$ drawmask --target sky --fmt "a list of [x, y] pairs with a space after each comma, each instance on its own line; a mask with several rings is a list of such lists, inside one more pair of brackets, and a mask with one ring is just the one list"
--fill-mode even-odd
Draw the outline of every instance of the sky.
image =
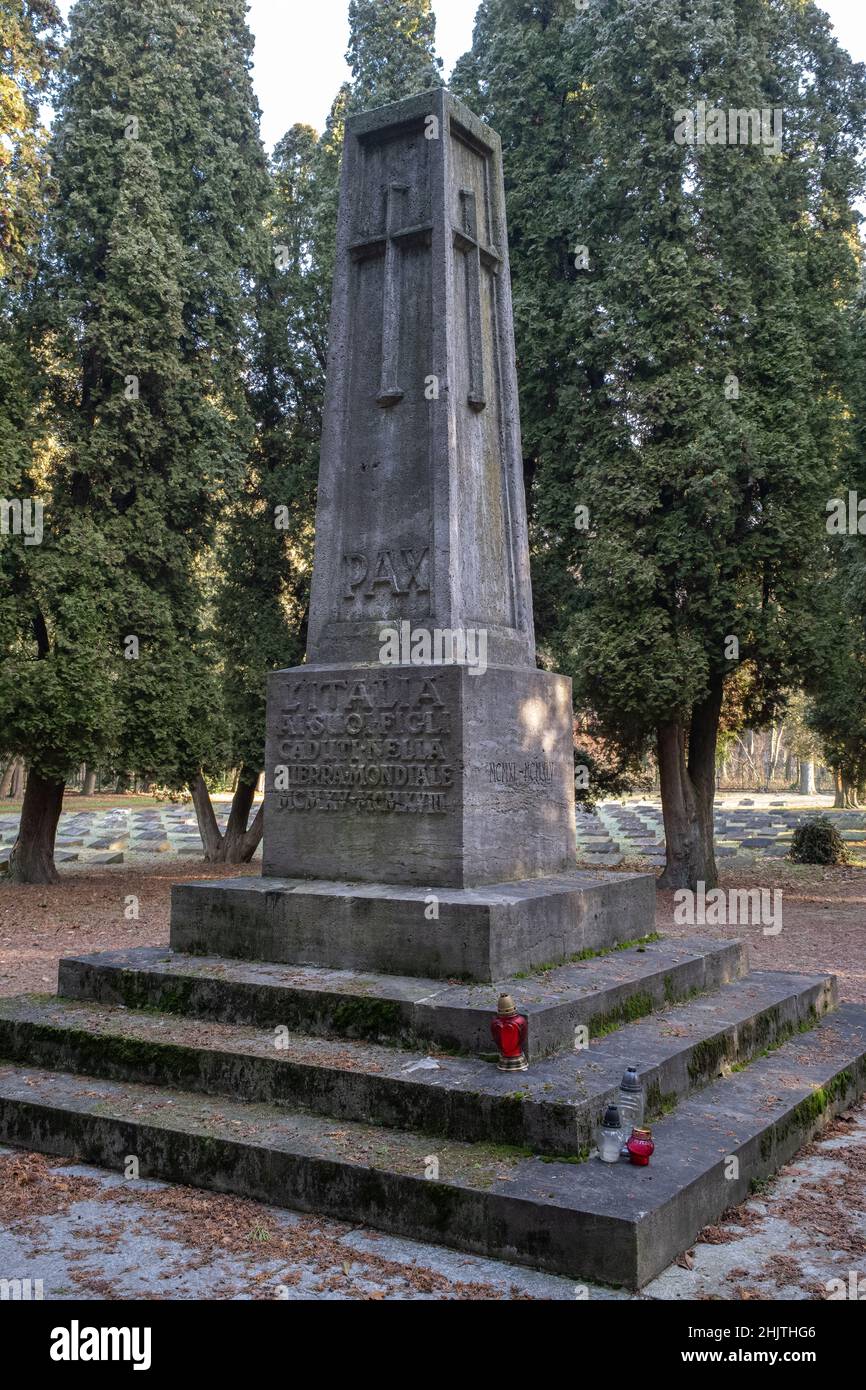
[[[332, 101], [342, 81], [349, 75], [344, 59], [348, 41], [348, 0], [250, 0], [248, 21], [256, 41], [253, 78], [262, 112], [262, 135], [269, 150], [293, 123], [304, 122], [321, 131]], [[470, 46], [476, 0], [432, 0], [437, 20], [437, 44], [447, 77], [458, 57]], [[818, 0], [831, 17], [840, 41], [857, 60], [866, 61], [866, 0]], [[64, 16], [71, 10], [73, 0], [59, 0]]]

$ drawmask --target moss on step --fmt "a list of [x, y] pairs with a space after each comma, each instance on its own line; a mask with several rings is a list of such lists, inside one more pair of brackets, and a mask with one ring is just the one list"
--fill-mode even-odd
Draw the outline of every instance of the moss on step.
[[578, 1165], [585, 1163], [589, 1158], [592, 1152], [592, 1145], [586, 1144], [580, 1147], [573, 1155], [549, 1155], [541, 1154], [537, 1155], [538, 1160], [546, 1164], [557, 1164], [561, 1163], [565, 1164]]
[[402, 1006], [394, 1001], [366, 996], [343, 997], [333, 1008], [331, 1018], [333, 1026], [341, 1033], [370, 1039], [395, 1035], [406, 1031]]
[[658, 1119], [671, 1112], [676, 1108], [678, 1101], [676, 1092], [662, 1093], [659, 1081], [654, 1081], [647, 1087], [646, 1098], [646, 1110], [648, 1118]]
[[762, 1136], [760, 1144], [761, 1159], [765, 1162], [769, 1162], [776, 1149], [784, 1143], [792, 1133], [805, 1136], [811, 1132], [831, 1105], [847, 1096], [855, 1084], [855, 1077], [851, 1070], [841, 1070], [825, 1087], [816, 1086], [808, 1097], [795, 1106], [786, 1120], [776, 1123]]
[[706, 1084], [718, 1075], [721, 1064], [727, 1060], [729, 1048], [733, 1046], [733, 1040], [728, 1034], [722, 1034], [696, 1042], [692, 1049], [688, 1064], [689, 1081], [695, 1086]]
[[661, 941], [661, 933], [654, 932], [644, 936], [627, 940], [610, 947], [600, 948], [587, 948], [562, 959], [535, 966], [531, 971], [519, 972], [509, 977], [514, 980], [531, 979], [538, 975], [549, 973], [564, 966], [589, 960], [602, 958], [613, 953], [633, 949], [642, 950], [646, 945]]
[[655, 1007], [655, 1001], [649, 992], [638, 992], [628, 996], [619, 1004], [612, 1009], [598, 1014], [591, 1018], [588, 1026], [591, 1037], [600, 1038], [628, 1023], [633, 1022], [652, 1013]]
[[810, 1032], [819, 1024], [821, 1016], [814, 1007], [810, 1006], [807, 1016], [796, 1024], [790, 1021], [780, 1026], [774, 1039], [760, 1050], [753, 1051], [745, 1061], [734, 1062], [731, 1066], [731, 1072], [736, 1073], [743, 1072], [753, 1063], [768, 1056], [782, 1048], [793, 1036]]

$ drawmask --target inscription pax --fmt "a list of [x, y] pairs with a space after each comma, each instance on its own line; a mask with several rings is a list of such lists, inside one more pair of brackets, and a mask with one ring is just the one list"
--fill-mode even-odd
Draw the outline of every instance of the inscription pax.
[[380, 591], [390, 591], [393, 595], [405, 596], [414, 591], [421, 594], [430, 592], [429, 559], [429, 547], [391, 549], [368, 552], [359, 551], [346, 553], [342, 555], [342, 589], [344, 601], [350, 602], [359, 598], [375, 598]]

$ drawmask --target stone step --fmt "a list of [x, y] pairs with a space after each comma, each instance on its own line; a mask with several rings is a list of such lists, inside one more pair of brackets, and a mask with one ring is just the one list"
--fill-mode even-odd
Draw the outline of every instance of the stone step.
[[475, 1056], [492, 1051], [490, 1025], [500, 992], [510, 993], [528, 1021], [527, 1053], [531, 1060], [574, 1045], [574, 1027], [583, 1024], [595, 1033], [738, 978], [747, 967], [744, 943], [695, 939], [648, 942], [616, 949], [535, 974], [484, 985], [467, 985], [444, 981], [188, 955], [159, 948], [142, 948], [61, 959], [58, 992], [71, 998], [173, 1012], [224, 1022], [272, 1027], [282, 1024], [294, 1032], [398, 1043], [411, 1048], [430, 1045]]
[[[647, 934], [655, 914], [656, 880], [650, 873], [618, 873], [597, 869], [574, 869], [555, 875], [462, 888], [425, 888], [405, 884], [281, 878], [269, 875], [173, 885], [170, 936], [172, 949], [193, 954], [219, 954], [243, 959], [489, 983], [522, 971], [535, 971], [552, 962], [563, 963], [585, 951], [605, 949]], [[282, 850], [294, 854], [298, 848], [287, 841]]]
[[267, 1106], [205, 1099], [199, 1094], [16, 1066], [0, 1066], [0, 1141], [122, 1169], [135, 1156], [141, 1176], [184, 1183], [371, 1225], [394, 1233], [522, 1263], [570, 1276], [638, 1289], [657, 1274], [727, 1207], [746, 1198], [752, 1182], [766, 1178], [808, 1141], [826, 1119], [854, 1100], [866, 1084], [866, 1009], [847, 1004], [815, 1028], [743, 1070], [713, 1083], [655, 1126], [656, 1151], [649, 1166], [550, 1161], [486, 1143], [469, 1144]]
[[285, 1032], [37, 996], [0, 1000], [0, 1056], [9, 1060], [138, 1083], [158, 1083], [261, 1103], [299, 1107], [340, 1119], [375, 1122], [465, 1141], [507, 1143], [539, 1153], [572, 1156], [588, 1151], [605, 1105], [615, 1094], [626, 1066], [637, 1066], [653, 1118], [714, 1079], [723, 1063], [741, 1064], [817, 1020], [834, 1001], [833, 979], [761, 972], [606, 1035], [591, 1046], [535, 1063], [527, 1073], [502, 1072], [493, 1062], [463, 1057], [435, 1056], [365, 1042], [324, 1040]]

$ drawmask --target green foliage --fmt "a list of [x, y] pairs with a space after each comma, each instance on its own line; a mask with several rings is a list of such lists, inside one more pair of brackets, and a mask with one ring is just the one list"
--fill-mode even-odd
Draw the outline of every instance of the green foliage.
[[862, 289], [851, 316], [851, 348], [848, 360], [848, 395], [852, 410], [852, 428], [836, 499], [844, 511], [844, 530], [838, 531], [831, 517], [832, 501], [828, 504], [828, 528], [824, 560], [815, 582], [809, 646], [816, 653], [814, 662], [806, 677], [808, 723], [820, 740], [825, 762], [836, 771], [845, 788], [866, 789], [866, 630], [863, 619], [866, 608], [866, 518], [849, 509], [851, 494], [855, 505], [866, 497], [866, 291]]
[[0, 0], [0, 281], [7, 282], [30, 278], [35, 270], [35, 252], [48, 191], [45, 131], [39, 117], [39, 103], [45, 99], [51, 72], [57, 56], [60, 15], [54, 0], [29, 0], [25, 3]]
[[[46, 427], [53, 437], [44, 472], [49, 502], [44, 543], [22, 553], [14, 577], [15, 614], [6, 625], [0, 709], [9, 744], [45, 776], [61, 779], [79, 761], [119, 764], [173, 786], [188, 779], [221, 738], [210, 653], [199, 626], [209, 586], [206, 561], [219, 515], [242, 481], [251, 432], [243, 382], [251, 280], [266, 260], [263, 224], [267, 183], [249, 74], [250, 39], [242, 0], [125, 4], [118, 0], [78, 0], [59, 79], [52, 149], [55, 195], [48, 226], [48, 261], [40, 293], [42, 352], [52, 389]], [[130, 635], [138, 639], [137, 659], [128, 659]]]
[[[859, 276], [856, 202], [863, 185], [864, 73], [837, 44], [821, 10], [798, 0], [695, 0], [597, 0], [582, 14], [558, 0], [485, 0], [478, 13], [472, 51], [459, 62], [453, 85], [503, 137], [526, 474], [529, 491], [537, 628], [543, 660], [574, 675], [576, 701], [618, 747], [639, 754], [665, 725], [681, 730], [684, 749], [700, 718], [716, 740], [706, 702], [739, 669], [749, 673], [738, 697], [752, 722], [768, 718], [811, 663], [807, 642], [815, 566], [821, 567], [826, 501], [839, 474], [847, 426], [843, 395], [849, 331], [846, 315]], [[777, 160], [759, 146], [677, 144], [675, 113], [695, 109], [700, 99], [711, 108], [782, 108], [784, 116], [783, 154]], [[577, 505], [589, 512], [585, 530], [574, 525]], [[575, 266], [579, 246], [587, 249], [588, 269]]]
[[848, 853], [844, 842], [829, 817], [822, 815], [817, 815], [795, 829], [789, 857], [793, 862], [817, 865], [834, 865], [848, 863]]
[[361, 110], [382, 105], [441, 85], [441, 60], [435, 56], [435, 19], [430, 0], [349, 0], [350, 43], [346, 58], [352, 72], [351, 110]]
[[[472, 54], [460, 64], [458, 83], [504, 138], [524, 433], [532, 490], [540, 639], [577, 679], [579, 696], [623, 743], [648, 739], [671, 716], [687, 721], [715, 675], [728, 676], [736, 667], [724, 654], [727, 634], [738, 635], [741, 660], [755, 660], [762, 698], [774, 698], [799, 652], [799, 617], [810, 603], [806, 554], [815, 553], [843, 425], [835, 387], [845, 328], [838, 305], [856, 283], [853, 201], [862, 180], [852, 131], [862, 132], [863, 78], [833, 41], [815, 6], [638, 0], [627, 6], [603, 0], [578, 17], [569, 6], [488, 0], [479, 13]], [[788, 117], [784, 157], [776, 162], [761, 147], [680, 146], [673, 140], [674, 114], [703, 100], [726, 107], [766, 106], [769, 92]], [[574, 246], [587, 246], [590, 270], [574, 268]], [[739, 400], [725, 398], [728, 372], [740, 378]], [[589, 510], [589, 530], [573, 525], [577, 503]], [[809, 72], [818, 92], [800, 90]]]

